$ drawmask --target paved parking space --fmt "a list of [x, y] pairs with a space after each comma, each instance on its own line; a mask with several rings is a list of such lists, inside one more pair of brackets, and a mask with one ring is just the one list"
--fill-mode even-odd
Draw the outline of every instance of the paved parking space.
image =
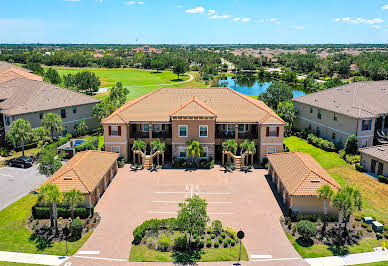
[[0, 211], [30, 192], [42, 184], [47, 178], [46, 176], [40, 175], [37, 169], [37, 165], [33, 165], [32, 167], [24, 169], [20, 168], [12, 167], [8, 167], [8, 166], [0, 168]]
[[211, 170], [199, 170], [190, 172], [182, 170], [161, 170], [157, 172], [151, 172], [144, 170], [133, 173], [127, 166], [121, 169], [95, 208], [102, 215], [102, 221], [91, 237], [80, 250], [82, 253], [75, 254], [69, 261], [73, 265], [96, 264], [127, 264], [132, 239], [132, 230], [146, 219], [155, 218], [166, 218], [175, 216], [178, 209], [177, 203], [196, 193], [208, 201], [208, 212], [211, 219], [218, 219], [222, 221], [224, 226], [230, 226], [236, 230], [242, 229], [245, 233], [244, 244], [251, 259], [250, 263], [274, 265], [304, 265], [305, 263], [294, 249], [286, 237], [281, 227], [279, 219], [281, 215], [281, 211], [265, 177], [266, 170], [255, 170], [251, 173], [236, 172], [232, 173], [225, 173], [218, 167]]

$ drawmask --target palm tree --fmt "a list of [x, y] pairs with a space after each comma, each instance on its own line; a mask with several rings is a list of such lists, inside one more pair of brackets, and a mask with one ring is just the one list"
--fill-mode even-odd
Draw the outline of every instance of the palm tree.
[[[238, 147], [238, 145], [234, 139], [229, 139], [229, 140], [222, 142], [222, 147], [223, 151], [227, 151], [233, 153], [231, 154], [236, 154]], [[228, 154], [228, 162], [230, 162], [230, 158]]]
[[327, 220], [328, 207], [331, 200], [334, 194], [334, 190], [328, 185], [323, 185], [317, 190], [318, 194], [318, 199], [320, 199], [324, 201], [324, 215], [325, 217], [323, 226], [323, 230], [327, 229], [326, 228]]
[[51, 132], [51, 137], [53, 140], [54, 136], [54, 133], [62, 130], [62, 119], [56, 114], [52, 113], [48, 113], [43, 116], [42, 123], [44, 128]]
[[29, 122], [20, 118], [12, 123], [8, 132], [6, 135], [6, 137], [15, 147], [20, 143], [22, 147], [22, 154], [24, 157], [24, 148], [25, 142], [26, 142], [30, 141], [33, 137], [33, 131]]
[[135, 164], [135, 157], [136, 153], [138, 156], [138, 162], [141, 162], [140, 157], [140, 151], [144, 153], [146, 151], [147, 145], [144, 141], [140, 140], [135, 140], [132, 148], [133, 154], [133, 159]]
[[[152, 153], [159, 152], [159, 154], [157, 156], [157, 163], [159, 166], [159, 160], [160, 154], [161, 154], [165, 151], [166, 147], [166, 144], [158, 139], [156, 139], [150, 143]], [[164, 161], [163, 159], [162, 161]]]
[[362, 197], [360, 191], [350, 186], [346, 186], [340, 190], [333, 196], [332, 201], [332, 206], [338, 209], [339, 211], [339, 222], [341, 225], [343, 218], [344, 220], [344, 230], [348, 229], [347, 228], [347, 218], [356, 210], [361, 211], [363, 203], [362, 202]]
[[75, 189], [73, 189], [67, 192], [64, 192], [64, 201], [70, 205], [71, 213], [71, 218], [74, 219], [74, 210], [78, 204], [82, 202], [84, 198], [83, 197], [80, 191]]
[[[245, 153], [246, 152], [251, 155], [251, 163], [253, 166], [253, 155], [256, 153], [256, 149], [254, 141], [244, 140], [244, 142], [240, 144], [241, 154], [241, 155]], [[248, 162], [248, 157], [246, 157], [246, 165]]]
[[186, 144], [187, 146], [186, 151], [189, 157], [190, 157], [194, 160], [198, 159], [202, 156], [203, 152], [203, 148], [200, 144], [199, 141], [193, 140], [189, 141], [187, 141]]
[[45, 204], [51, 205], [51, 215], [50, 213], [51, 224], [52, 228], [54, 226], [56, 234], [58, 234], [58, 228], [57, 217], [58, 219], [57, 205], [62, 202], [62, 196], [63, 196], [59, 189], [57, 185], [54, 185], [50, 183], [47, 184], [41, 187], [40, 192], [42, 198]]

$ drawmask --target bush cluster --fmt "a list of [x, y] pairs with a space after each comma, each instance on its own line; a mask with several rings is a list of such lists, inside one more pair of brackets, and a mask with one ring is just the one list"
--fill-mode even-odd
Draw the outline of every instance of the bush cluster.
[[378, 181], [382, 183], [388, 184], [388, 177], [381, 175], [378, 176]]
[[73, 220], [70, 224], [70, 232], [72, 237], [78, 239], [80, 239], [82, 235], [83, 225], [81, 220], [78, 216], [77, 218]]
[[317, 222], [318, 220], [322, 221], [326, 220], [328, 222], [334, 222], [338, 221], [338, 215], [326, 215], [326, 216], [322, 214], [297, 214], [296, 216], [292, 215], [291, 216], [291, 217], [294, 222], [298, 222], [303, 220], [307, 220], [313, 222]]
[[333, 152], [337, 151], [337, 148], [335, 144], [334, 143], [324, 139], [316, 137], [314, 134], [310, 133], [309, 135], [308, 133], [307, 140], [309, 144], [311, 144], [316, 147], [322, 149], [326, 151]]
[[136, 245], [140, 243], [143, 238], [149, 230], [156, 231], [160, 229], [176, 230], [178, 227], [176, 218], [168, 218], [166, 219], [153, 219], [144, 221], [142, 224], [135, 228], [133, 232], [133, 236], [134, 238], [133, 243]]
[[91, 142], [87, 141], [85, 142], [84, 142], [74, 148], [76, 152], [84, 151], [89, 150], [97, 150], [96, 146], [93, 146], [95, 145]]
[[315, 224], [314, 224], [310, 221], [304, 220], [300, 220], [296, 225], [296, 227], [297, 231], [302, 238], [307, 239], [315, 236], [316, 234], [317, 233]]
[[358, 164], [356, 164], [355, 167], [356, 170], [360, 172], [365, 172], [366, 171], [362, 165]]
[[189, 160], [182, 158], [174, 158], [172, 164], [172, 168], [181, 168], [185, 169], [189, 168], [204, 169], [210, 169], [214, 167], [214, 160], [211, 158], [207, 159], [193, 160]]
[[[51, 207], [43, 206], [39, 206], [37, 205], [32, 207], [32, 216], [36, 219], [49, 219], [50, 217]], [[94, 207], [92, 206], [91, 208], [81, 207], [75, 208], [74, 211], [74, 216], [76, 217], [80, 217], [81, 219], [85, 219], [89, 217], [90, 211], [93, 217], [94, 211]], [[66, 218], [70, 218], [71, 216], [71, 212], [70, 208], [65, 206], [62, 206], [57, 208], [58, 213], [58, 217]]]

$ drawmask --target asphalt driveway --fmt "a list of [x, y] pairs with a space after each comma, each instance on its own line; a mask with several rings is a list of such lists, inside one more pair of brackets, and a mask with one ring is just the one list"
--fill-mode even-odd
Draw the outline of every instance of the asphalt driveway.
[[286, 237], [281, 227], [279, 219], [282, 214], [265, 176], [267, 170], [255, 170], [250, 173], [237, 172], [231, 173], [224, 173], [219, 167], [209, 170], [188, 171], [171, 169], [152, 172], [145, 170], [134, 172], [126, 166], [118, 171], [119, 172], [96, 206], [96, 210], [102, 215], [102, 221], [93, 234], [80, 250], [80, 251], [68, 260], [73, 265], [100, 265], [127, 264], [132, 240], [132, 230], [146, 219], [176, 217], [177, 204], [194, 193], [208, 200], [208, 213], [211, 219], [218, 219], [222, 221], [224, 227], [230, 226], [236, 230], [243, 230], [245, 234], [244, 244], [252, 261], [244, 264], [293, 265], [306, 265], [294, 249]]
[[0, 210], [5, 208], [22, 197], [41, 185], [47, 178], [47, 177], [40, 175], [37, 169], [37, 165], [33, 165], [32, 167], [24, 169], [20, 168], [12, 167], [8, 167], [8, 166], [0, 168]]

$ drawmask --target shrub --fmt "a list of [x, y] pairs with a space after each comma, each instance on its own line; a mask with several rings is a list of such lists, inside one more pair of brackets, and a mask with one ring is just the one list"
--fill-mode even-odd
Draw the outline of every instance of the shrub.
[[217, 248], [219, 247], [219, 243], [218, 242], [214, 242], [214, 247]]
[[222, 232], [221, 235], [224, 239], [226, 237], [226, 233]]
[[341, 149], [342, 150], [338, 150], [340, 151], [338, 152], [340, 157], [343, 159], [345, 159], [346, 154], [345, 150]]
[[76, 152], [84, 151], [89, 150], [96, 150], [98, 149], [94, 146], [92, 142], [91, 142], [88, 141], [84, 142], [79, 145], [78, 145], [74, 148]]
[[207, 241], [211, 241], [211, 237], [207, 237]]
[[186, 235], [182, 236], [179, 236], [174, 239], [174, 250], [179, 251], [186, 251], [188, 247], [188, 244]]
[[327, 216], [320, 214], [297, 214], [295, 218], [293, 220], [297, 221], [298, 222], [303, 220], [307, 220], [312, 222], [316, 222], [319, 220], [323, 221], [325, 220], [329, 222], [333, 222], [338, 221], [338, 215], [325, 215]]
[[357, 154], [358, 150], [358, 140], [356, 135], [352, 134], [347, 138], [344, 149], [346, 154], [348, 154], [352, 155]]
[[[51, 209], [50, 207], [42, 206], [37, 206], [37, 205], [32, 207], [32, 216], [36, 219], [49, 219], [50, 217], [50, 213]], [[92, 217], [94, 213], [94, 208], [93, 206], [89, 208], [81, 207], [79, 207], [74, 209], [74, 216], [76, 217], [80, 217], [81, 219], [85, 219], [89, 217], [90, 211]], [[71, 216], [71, 211], [69, 207], [63, 207], [61, 206], [57, 208], [58, 213], [58, 217], [66, 218], [70, 218]]]
[[193, 236], [194, 239], [198, 238], [198, 234], [196, 233], [194, 233]]
[[67, 132], [66, 137], [69, 141], [72, 137], [72, 134], [68, 133]]
[[388, 239], [388, 232], [385, 232], [384, 235], [385, 238]]
[[203, 241], [200, 241], [199, 243], [199, 247], [200, 249], [204, 248], [204, 244], [205, 245]]
[[364, 222], [360, 225], [364, 228], [367, 228], [368, 226], [368, 224]]
[[360, 155], [348, 155], [348, 153], [345, 157], [345, 161], [350, 164], [355, 164], [360, 162]]
[[384, 225], [384, 231], [388, 231], [388, 225]]
[[205, 238], [205, 234], [201, 234], [200, 238], [203, 239]]
[[223, 239], [224, 238], [219, 238], [218, 240], [219, 244], [222, 244], [224, 242]]
[[370, 227], [368, 227], [367, 230], [368, 232], [372, 232], [372, 228]]
[[126, 162], [125, 163], [125, 158], [121, 157], [119, 157], [118, 162], [118, 168], [123, 168], [124, 167]]
[[211, 232], [211, 227], [208, 227], [207, 229], [207, 233], [210, 234]]
[[378, 181], [382, 183], [388, 184], [388, 177], [382, 176], [384, 175], [379, 175], [378, 177]]
[[230, 240], [231, 246], [235, 246], [236, 242], [235, 240], [231, 240], [231, 242]]
[[362, 165], [358, 164], [356, 164], [355, 167], [356, 170], [360, 172], [366, 172], [366, 171]]
[[165, 235], [161, 235], [160, 239], [158, 241], [158, 248], [162, 251], [167, 251], [171, 245], [172, 242], [170, 238]]
[[212, 245], [212, 241], [211, 240], [207, 240], [206, 245], [209, 249]]
[[237, 238], [237, 232], [232, 229], [231, 227], [227, 227], [225, 231], [226, 231], [227, 235], [228, 233], [232, 239], [236, 240]]
[[383, 237], [380, 233], [376, 233], [376, 239], [379, 240], [383, 238]]
[[212, 231], [217, 234], [221, 233], [222, 231], [222, 225], [221, 221], [217, 220], [215, 220], [211, 223], [212, 229]]
[[316, 225], [311, 222], [307, 220], [301, 220], [303, 221], [299, 221], [296, 226], [297, 231], [302, 238], [307, 239], [308, 239], [315, 236], [317, 231], [316, 230]]
[[148, 224], [147, 229], [153, 231], [153, 232], [157, 232], [160, 228], [162, 223], [161, 220], [157, 219], [152, 219], [150, 220], [149, 220]]
[[211, 234], [211, 239], [213, 239], [217, 236], [215, 234]]
[[224, 242], [224, 248], [227, 248], [229, 243], [228, 242]]
[[355, 220], [357, 221], [361, 221], [362, 220], [361, 216], [357, 215], [356, 217], [355, 215]]
[[77, 239], [81, 238], [83, 226], [81, 219], [78, 216], [77, 218], [73, 220], [70, 224], [70, 232], [72, 236], [73, 237]]

